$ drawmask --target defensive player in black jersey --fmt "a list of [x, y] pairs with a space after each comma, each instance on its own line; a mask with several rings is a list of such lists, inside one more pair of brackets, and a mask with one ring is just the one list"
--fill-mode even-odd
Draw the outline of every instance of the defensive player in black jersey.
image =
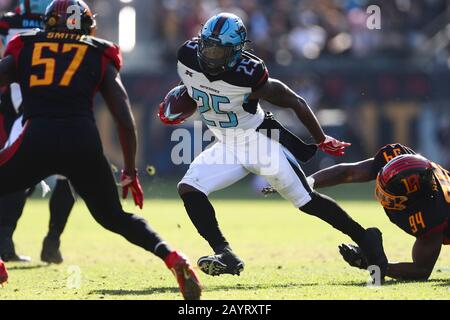
[[[74, 204], [74, 199], [69, 182], [63, 176], [58, 176], [50, 200], [50, 220], [48, 232], [44, 240], [41, 255], [41, 260], [48, 263], [62, 263], [63, 259], [60, 249], [60, 237], [65, 227], [69, 215]], [[26, 262], [31, 261], [30, 257], [17, 254], [13, 240], [13, 235], [24, 208], [27, 196], [34, 188], [30, 190], [23, 190], [0, 197], [0, 256], [5, 261]], [[51, 0], [20, 0], [17, 11], [4, 14], [0, 19], [0, 34], [4, 46], [18, 33], [44, 28], [42, 17]], [[22, 97], [19, 85], [16, 82], [5, 88], [1, 96], [0, 109], [0, 149], [13, 143], [20, 133], [22, 126]]]
[[[178, 191], [190, 218], [200, 234], [207, 240], [215, 254], [199, 258], [198, 264], [202, 271], [210, 275], [239, 274], [244, 268], [244, 263], [232, 250], [229, 243], [220, 230], [214, 209], [208, 198], [209, 194], [229, 186], [240, 180], [250, 173], [261, 175], [277, 187], [283, 197], [291, 202], [297, 209], [320, 218], [347, 235], [363, 247], [372, 264], [379, 265], [383, 271], [387, 263], [377, 230], [366, 230], [350, 218], [344, 210], [333, 200], [312, 190], [308, 185], [298, 160], [309, 160], [318, 148], [327, 153], [337, 156], [342, 155], [349, 144], [325, 135], [315, 116], [305, 101], [279, 80], [271, 78], [263, 61], [244, 49], [247, 39], [246, 30], [241, 18], [229, 13], [220, 13], [206, 21], [198, 38], [186, 42], [178, 51], [178, 73], [190, 97], [196, 102], [203, 121], [217, 138], [217, 142], [210, 148], [202, 152], [193, 162], [178, 186]], [[300, 148], [295, 148], [296, 137], [289, 132], [270, 115], [266, 116], [259, 104], [259, 98], [283, 108], [290, 108], [311, 133], [317, 144], [311, 145], [302, 144]], [[177, 122], [176, 115], [160, 112], [161, 120], [166, 123]], [[278, 142], [275, 135], [270, 136], [273, 131], [280, 134]]]
[[[416, 238], [412, 251], [412, 262], [388, 263], [387, 276], [393, 278], [407, 280], [423, 280], [428, 279], [439, 256], [442, 244], [450, 244], [450, 229], [448, 222], [450, 215], [450, 181], [449, 172], [440, 166], [416, 154], [412, 149], [398, 143], [384, 146], [373, 157], [360, 162], [335, 165], [311, 175], [311, 183], [317, 188], [332, 186], [347, 183], [364, 182], [376, 180], [376, 197], [383, 207], [390, 221], [409, 234]], [[368, 266], [364, 255], [357, 246], [344, 244], [340, 246], [340, 251], [344, 258], [350, 265], [364, 269]]]
[[[15, 36], [9, 43], [5, 52], [5, 58], [0, 61], [0, 85], [5, 86], [15, 81], [20, 84], [23, 96], [24, 128], [19, 138], [12, 146], [0, 153], [0, 196], [29, 187], [50, 175], [61, 174], [69, 179], [97, 222], [107, 229], [124, 237], [130, 242], [160, 257], [176, 276], [181, 292], [186, 299], [200, 299], [201, 288], [198, 278], [185, 257], [172, 249], [150, 227], [143, 218], [123, 211], [111, 169], [102, 149], [101, 141], [95, 123], [92, 109], [95, 94], [100, 91], [117, 125], [118, 133], [123, 152], [125, 168], [122, 172], [121, 182], [124, 197], [131, 191], [136, 205], [142, 208], [144, 198], [135, 167], [136, 143], [136, 129], [126, 90], [122, 84], [119, 71], [123, 63], [119, 48], [108, 41], [90, 36], [95, 32], [96, 22], [89, 8], [82, 0], [55, 0], [48, 7], [45, 16], [45, 30], [26, 33]], [[74, 19], [72, 15], [75, 10], [68, 11], [70, 6], [77, 6], [82, 15]]]

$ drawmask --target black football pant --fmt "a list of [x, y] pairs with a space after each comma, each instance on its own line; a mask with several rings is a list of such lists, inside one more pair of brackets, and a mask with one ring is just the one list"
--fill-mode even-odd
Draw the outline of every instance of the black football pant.
[[18, 221], [22, 214], [23, 209], [26, 201], [26, 193], [25, 189], [20, 191], [0, 197], [0, 238], [11, 238], [16, 228]]
[[[50, 217], [49, 228], [47, 236], [53, 240], [57, 241], [63, 232], [69, 216], [74, 204], [74, 197], [73, 197], [69, 181], [66, 179], [62, 179], [58, 178], [50, 199], [49, 205], [50, 209]], [[20, 191], [0, 197], [0, 254], [9, 249], [1, 246], [2, 240], [10, 243], [17, 226], [18, 221], [22, 215], [28, 192], [25, 190]]]
[[170, 249], [164, 244], [162, 240], [147, 224], [145, 220], [135, 215], [125, 213], [122, 208], [114, 178], [107, 160], [104, 155], [99, 134], [94, 121], [87, 117], [73, 117], [64, 119], [35, 118], [28, 121], [22, 135], [14, 145], [0, 154], [0, 196], [23, 190], [36, 184], [46, 177], [57, 174], [62, 175], [68, 178], [76, 191], [85, 202], [95, 220], [105, 228], [121, 235], [131, 242], [163, 258], [169, 253]]

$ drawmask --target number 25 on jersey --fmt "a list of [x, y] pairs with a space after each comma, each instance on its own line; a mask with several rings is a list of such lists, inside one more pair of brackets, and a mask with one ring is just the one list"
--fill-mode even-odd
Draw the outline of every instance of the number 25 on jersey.
[[228, 121], [218, 121], [218, 125], [222, 128], [232, 128], [238, 126], [238, 120], [237, 116], [234, 112], [230, 111], [228, 112], [220, 110], [220, 104], [228, 104], [231, 102], [227, 97], [215, 95], [210, 95], [203, 91], [193, 88], [192, 95], [193, 99], [200, 102], [201, 104], [198, 109], [205, 123], [210, 126], [217, 126], [216, 121], [210, 120], [206, 118], [204, 114], [212, 109], [216, 114], [220, 115], [224, 115], [228, 116]]

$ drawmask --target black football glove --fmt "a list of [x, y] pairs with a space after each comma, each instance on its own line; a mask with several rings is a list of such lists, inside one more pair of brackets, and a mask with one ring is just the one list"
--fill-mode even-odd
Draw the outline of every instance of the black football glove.
[[351, 244], [341, 244], [339, 247], [339, 251], [343, 258], [350, 266], [355, 267], [361, 269], [367, 270], [368, 266], [368, 264], [366, 256], [364, 255], [359, 247]]

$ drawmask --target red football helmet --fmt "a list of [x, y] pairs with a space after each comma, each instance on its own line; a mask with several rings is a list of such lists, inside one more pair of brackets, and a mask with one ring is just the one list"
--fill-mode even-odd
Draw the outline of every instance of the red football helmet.
[[[45, 29], [47, 31], [55, 31], [76, 33], [86, 35], [95, 35], [96, 25], [95, 15], [93, 15], [88, 5], [83, 0], [54, 0], [47, 8], [44, 19]], [[74, 13], [67, 9], [72, 6], [78, 7], [80, 14], [80, 25], [78, 29], [75, 25], [76, 21], [73, 17]]]
[[382, 204], [384, 208], [392, 210], [404, 210], [407, 206], [415, 203], [419, 200], [424, 200], [430, 198], [435, 190], [436, 182], [433, 173], [434, 168], [431, 161], [419, 155], [401, 155], [388, 162], [379, 173], [376, 180], [375, 198]]

